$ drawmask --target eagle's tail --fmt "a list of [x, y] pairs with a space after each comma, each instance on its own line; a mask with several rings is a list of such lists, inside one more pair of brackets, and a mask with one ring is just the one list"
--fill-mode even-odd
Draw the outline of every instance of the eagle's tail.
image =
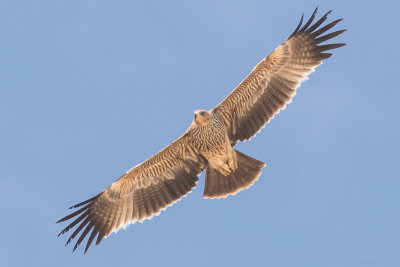
[[204, 192], [204, 198], [225, 198], [230, 194], [234, 195], [240, 191], [249, 188], [257, 180], [261, 173], [261, 169], [267, 165], [263, 162], [259, 161], [240, 152], [236, 150], [238, 168], [234, 172], [227, 176], [225, 176], [217, 170], [207, 166], [206, 172], [206, 176]]

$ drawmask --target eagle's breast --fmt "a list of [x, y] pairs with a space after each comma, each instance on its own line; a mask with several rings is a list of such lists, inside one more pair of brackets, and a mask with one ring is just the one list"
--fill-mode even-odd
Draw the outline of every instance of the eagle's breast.
[[200, 151], [208, 152], [220, 150], [224, 148], [227, 136], [227, 133], [223, 125], [218, 117], [214, 115], [210, 123], [201, 126], [195, 127], [191, 130], [189, 134], [194, 146]]

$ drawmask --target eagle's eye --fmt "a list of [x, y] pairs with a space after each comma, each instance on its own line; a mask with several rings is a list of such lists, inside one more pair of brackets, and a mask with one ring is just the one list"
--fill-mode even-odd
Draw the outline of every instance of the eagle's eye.
[[201, 112], [202, 117], [203, 116], [206, 116], [207, 113], [203, 111], [204, 112]]

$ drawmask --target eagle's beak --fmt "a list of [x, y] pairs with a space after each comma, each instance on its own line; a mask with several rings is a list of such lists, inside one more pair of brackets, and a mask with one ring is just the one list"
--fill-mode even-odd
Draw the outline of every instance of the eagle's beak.
[[194, 117], [195, 120], [197, 117], [197, 113], [193, 113]]

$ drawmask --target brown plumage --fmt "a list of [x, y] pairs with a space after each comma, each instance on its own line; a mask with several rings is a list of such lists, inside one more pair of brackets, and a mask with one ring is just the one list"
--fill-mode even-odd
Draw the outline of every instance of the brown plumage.
[[290, 102], [300, 84], [325, 59], [333, 55], [322, 52], [343, 46], [344, 44], [319, 45], [345, 31], [341, 30], [322, 35], [338, 23], [341, 19], [332, 22], [323, 27], [319, 27], [327, 18], [330, 11], [312, 25], [311, 24], [316, 14], [317, 8], [309, 20], [302, 26], [303, 17], [293, 34], [267, 57], [261, 61], [230, 95], [211, 111], [199, 110], [194, 112], [194, 120], [186, 132], [177, 140], [149, 159], [128, 171], [103, 192], [88, 200], [70, 208], [80, 208], [56, 223], [74, 219], [59, 235], [64, 234], [77, 225], [66, 244], [70, 243], [73, 238], [78, 237], [74, 250], [78, 247], [85, 237], [88, 236], [85, 253], [96, 237], [96, 246], [105, 237], [134, 222], [149, 219], [182, 198], [195, 187], [200, 173], [206, 168], [206, 176], [204, 198], [222, 198], [249, 187], [258, 179], [265, 164], [232, 148], [239, 141], [249, 140], [253, 136], [282, 109]]

